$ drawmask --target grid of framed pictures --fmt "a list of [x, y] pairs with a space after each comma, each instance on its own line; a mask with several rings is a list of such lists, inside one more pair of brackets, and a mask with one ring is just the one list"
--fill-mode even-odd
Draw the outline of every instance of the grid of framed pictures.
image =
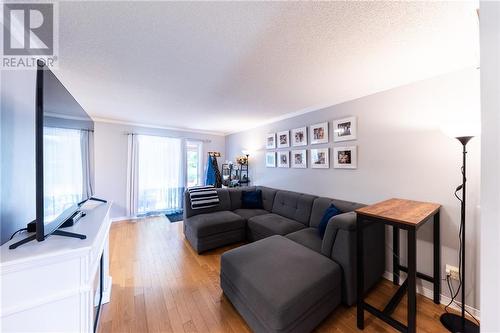
[[[326, 146], [329, 142], [329, 121], [267, 134], [266, 139], [266, 149], [279, 149], [276, 151], [270, 151], [266, 152], [265, 159], [266, 167], [275, 168], [293, 168], [302, 169], [310, 167], [316, 169], [330, 169], [330, 147]], [[347, 117], [345, 118], [333, 120], [332, 124], [332, 133], [333, 143], [355, 140], [357, 139], [357, 117]], [[357, 169], [357, 145], [350, 145], [348, 146], [334, 146], [332, 150], [333, 168], [344, 169]], [[284, 148], [290, 148], [291, 146], [293, 150], [278, 150]], [[312, 146], [309, 150], [305, 148], [308, 144]], [[299, 149], [293, 149], [295, 147], [302, 147]]]

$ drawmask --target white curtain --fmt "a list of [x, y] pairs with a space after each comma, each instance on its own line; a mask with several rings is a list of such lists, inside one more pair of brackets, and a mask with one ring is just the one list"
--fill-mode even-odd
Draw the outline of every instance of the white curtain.
[[81, 130], [80, 140], [81, 140], [82, 165], [83, 181], [83, 198], [85, 199], [91, 197], [94, 193], [94, 171], [93, 132], [86, 130]]
[[182, 139], [156, 136], [141, 135], [137, 135], [139, 149], [138, 150], [138, 199], [137, 214], [145, 214], [163, 212], [167, 213], [181, 211], [183, 198], [184, 184], [183, 166], [184, 162], [182, 143]]
[[138, 185], [139, 153], [138, 136], [134, 134], [128, 134], [128, 153], [127, 176], [127, 195], [126, 208], [128, 216], [136, 216], [138, 213]]
[[46, 127], [44, 129], [44, 167], [44, 211], [45, 219], [49, 220], [56, 217], [65, 209], [69, 206], [82, 199], [82, 191], [84, 183], [82, 165], [83, 167], [82, 157], [81, 130]]

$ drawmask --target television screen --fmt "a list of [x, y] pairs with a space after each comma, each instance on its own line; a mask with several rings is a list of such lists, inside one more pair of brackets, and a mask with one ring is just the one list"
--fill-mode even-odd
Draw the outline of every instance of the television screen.
[[[43, 223], [43, 237], [53, 232], [68, 218], [77, 210], [77, 203], [87, 199], [92, 195], [93, 145], [93, 137], [94, 123], [85, 111], [72, 95], [51, 71], [45, 67], [38, 71], [42, 79], [37, 76], [37, 153], [44, 159], [42, 164], [37, 163], [37, 239], [41, 241]], [[39, 179], [42, 174], [43, 182]]]

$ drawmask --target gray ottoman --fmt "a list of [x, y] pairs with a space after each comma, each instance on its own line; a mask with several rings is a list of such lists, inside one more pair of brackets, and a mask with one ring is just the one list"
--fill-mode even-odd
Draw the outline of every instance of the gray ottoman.
[[341, 267], [330, 259], [293, 241], [281, 236], [274, 236], [225, 252], [221, 258], [221, 286], [224, 293], [253, 330], [257, 332], [308, 332], [312, 330], [339, 305], [341, 298]]
[[195, 250], [199, 253], [222, 246], [245, 240], [245, 234], [246, 220], [242, 217], [230, 211], [218, 211], [209, 213], [197, 215], [189, 217], [184, 220], [184, 233], [187, 239]]

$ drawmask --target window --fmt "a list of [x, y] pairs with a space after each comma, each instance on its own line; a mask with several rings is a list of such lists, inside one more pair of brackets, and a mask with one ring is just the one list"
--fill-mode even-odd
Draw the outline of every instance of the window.
[[82, 199], [83, 187], [83, 171], [81, 141], [81, 130], [48, 127], [44, 127], [44, 188], [44, 214], [46, 220], [52, 220], [68, 207]]
[[138, 135], [138, 202], [137, 211], [139, 215], [163, 212], [168, 213], [182, 211], [182, 199], [184, 188], [183, 184], [182, 167], [181, 139], [156, 136]]
[[186, 141], [186, 151], [187, 173], [187, 187], [197, 186], [203, 184], [202, 180], [203, 174], [203, 155], [202, 151], [203, 149], [203, 143], [200, 141]]

